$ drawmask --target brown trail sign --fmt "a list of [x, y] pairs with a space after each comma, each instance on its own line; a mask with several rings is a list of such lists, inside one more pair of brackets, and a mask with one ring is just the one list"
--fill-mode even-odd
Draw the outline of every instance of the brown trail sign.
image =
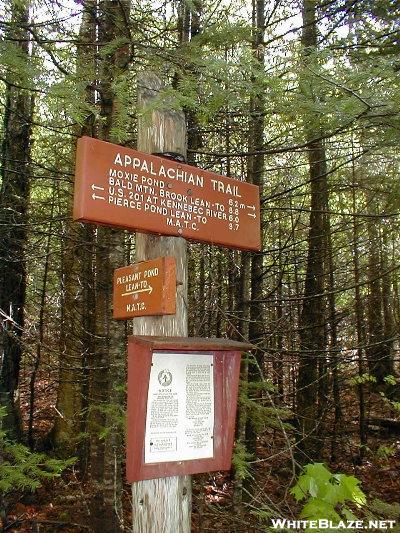
[[176, 272], [175, 259], [171, 257], [162, 257], [149, 261], [145, 261], [114, 270], [113, 299], [113, 319], [126, 319], [140, 316], [174, 314], [176, 309]]
[[260, 250], [260, 206], [258, 186], [236, 180], [194, 167], [88, 137], [83, 137], [78, 141], [74, 205], [74, 220], [97, 223], [150, 233], [176, 236], [246, 250]]

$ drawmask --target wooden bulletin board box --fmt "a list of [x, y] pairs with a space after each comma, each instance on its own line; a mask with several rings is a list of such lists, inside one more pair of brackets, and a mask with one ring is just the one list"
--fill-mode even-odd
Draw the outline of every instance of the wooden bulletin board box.
[[[127, 479], [130, 483], [141, 480], [174, 476], [179, 476], [204, 472], [230, 469], [234, 438], [241, 355], [245, 351], [251, 350], [252, 345], [224, 339], [213, 339], [170, 337], [130, 336], [128, 340], [128, 398], [126, 462], [127, 466]], [[146, 457], [146, 419], [150, 377], [154, 353], [159, 354], [169, 354], [179, 365], [179, 357], [182, 356], [182, 361], [190, 359], [191, 353], [195, 358], [202, 355], [212, 361], [213, 385], [213, 409], [212, 456], [194, 459], [172, 460], [152, 462]], [[187, 386], [182, 382], [182, 387]]]

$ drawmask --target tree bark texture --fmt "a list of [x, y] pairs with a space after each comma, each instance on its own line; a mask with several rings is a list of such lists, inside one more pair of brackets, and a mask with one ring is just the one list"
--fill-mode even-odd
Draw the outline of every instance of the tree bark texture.
[[[85, 418], [87, 391], [87, 368], [93, 353], [95, 304], [94, 299], [94, 231], [92, 226], [74, 223], [71, 219], [73, 191], [68, 190], [67, 217], [63, 236], [62, 265], [62, 293], [63, 297], [60, 338], [60, 357], [59, 386], [57, 394], [57, 411], [59, 415], [56, 419], [52, 437], [53, 443], [59, 456], [68, 456], [78, 453], [83, 468], [85, 464], [87, 452], [83, 443], [76, 440], [86, 429]], [[96, 34], [96, 9], [95, 0], [85, 3], [79, 35], [80, 43], [77, 47], [76, 74], [78, 79], [87, 81], [81, 97], [89, 104], [95, 105], [95, 95], [92, 86], [96, 78], [95, 55], [95, 46]], [[94, 115], [89, 113], [82, 127], [77, 128], [77, 135], [96, 136]]]
[[[356, 321], [357, 345], [357, 360], [359, 381], [357, 388], [359, 407], [359, 430], [360, 444], [359, 459], [361, 463], [366, 450], [367, 440], [365, 389], [362, 379], [365, 372], [364, 356], [364, 352], [366, 340], [364, 316], [364, 307], [360, 287], [360, 276], [359, 223], [356, 216], [353, 217], [352, 240], [353, 262], [354, 276], [355, 294], [354, 309]], [[356, 178], [355, 165], [353, 160], [352, 169], [352, 204], [353, 212], [357, 213], [356, 196]]]
[[[394, 371], [390, 345], [385, 337], [386, 329], [388, 323], [385, 324], [383, 306], [385, 302], [383, 292], [385, 287], [382, 273], [385, 265], [382, 265], [380, 252], [382, 236], [381, 235], [381, 226], [379, 218], [370, 217], [367, 222], [368, 240], [368, 286], [369, 290], [367, 306], [367, 340], [368, 344], [366, 352], [369, 370], [370, 374], [377, 380], [378, 385], [385, 387], [384, 376], [393, 375]], [[368, 203], [372, 212], [371, 214], [375, 214], [375, 199], [371, 190], [367, 195]]]
[[30, 166], [31, 134], [33, 107], [33, 99], [28, 89], [23, 89], [29, 84], [24, 78], [28, 71], [29, 49], [29, 35], [26, 27], [29, 20], [29, 4], [25, 2], [11, 2], [11, 22], [7, 31], [9, 43], [13, 42], [14, 52], [24, 66], [26, 71], [20, 75], [15, 70], [7, 72], [5, 95], [6, 100], [1, 162], [0, 219], [0, 314], [1, 333], [0, 344], [1, 355], [0, 380], [0, 404], [6, 408], [6, 416], [3, 420], [3, 427], [9, 431], [9, 435], [18, 439], [21, 435], [21, 430], [16, 397], [18, 386], [20, 363], [23, 352], [22, 343], [24, 324], [24, 310], [26, 290], [26, 273], [25, 248], [27, 237], [28, 207], [30, 192]]
[[[125, 400], [124, 385], [126, 381], [126, 331], [125, 322], [112, 319], [112, 282], [114, 270], [125, 264], [125, 236], [121, 230], [100, 226], [97, 230], [95, 269], [95, 348], [91, 365], [92, 369], [89, 384], [90, 468], [91, 479], [95, 487], [95, 491], [91, 506], [93, 526], [96, 533], [116, 533], [123, 531], [122, 494], [123, 416]], [[98, 129], [98, 138], [116, 143], [126, 134], [118, 128], [122, 107], [120, 103], [121, 96], [117, 91], [118, 83], [124, 75], [130, 60], [129, 31], [129, 2], [125, 0], [118, 2], [111, 0], [99, 1], [97, 13], [98, 37], [100, 48], [98, 63], [100, 117]]]
[[[260, 381], [264, 365], [264, 352], [261, 346], [264, 336], [264, 308], [262, 303], [263, 295], [263, 253], [262, 249], [252, 255], [250, 269], [250, 289], [249, 330], [249, 341], [256, 346], [254, 353], [255, 363], [251, 363], [248, 368], [248, 379], [250, 383]], [[264, 143], [264, 97], [261, 87], [258, 93], [252, 96], [250, 103], [249, 151], [256, 154], [249, 158], [248, 181], [260, 187], [260, 193], [262, 197], [265, 164], [263, 151]], [[252, 45], [253, 55], [261, 72], [264, 68], [264, 50], [265, 14], [265, 0], [257, 0], [253, 6], [253, 40]], [[246, 434], [247, 446], [251, 454], [256, 452], [257, 431], [249, 417], [247, 421]]]
[[[308, 144], [308, 159], [311, 194], [311, 207], [308, 240], [308, 253], [306, 267], [303, 302], [300, 320], [300, 355], [297, 385], [297, 420], [299, 431], [299, 459], [307, 462], [319, 457], [323, 445], [322, 420], [321, 394], [325, 394], [320, 385], [326, 378], [326, 351], [324, 277], [325, 273], [324, 262], [326, 251], [326, 224], [325, 215], [327, 208], [327, 175], [325, 150], [320, 137], [318, 129], [314, 124], [316, 117], [305, 117], [305, 133]], [[303, 27], [302, 42], [304, 67], [308, 65], [317, 47], [316, 0], [303, 0]], [[313, 99], [312, 83], [307, 72], [302, 81], [308, 87]]]
[[[188, 533], [190, 529], [191, 499], [191, 483], [190, 476], [172, 477], [137, 482], [132, 485], [132, 533]], [[135, 318], [133, 322], [133, 333], [139, 335], [187, 336], [187, 271], [186, 240], [176, 237], [161, 237], [137, 233], [136, 239], [136, 260], [141, 261], [167, 255], [174, 256], [176, 260], [177, 284], [177, 306], [175, 315], [171, 315]], [[141, 115], [138, 128], [138, 149], [149, 153], [169, 150], [186, 155], [186, 125], [183, 113], [169, 109], [168, 103], [164, 103], [161, 109], [154, 109]], [[162, 87], [160, 80], [154, 75], [149, 73], [142, 75], [139, 81], [139, 109], [143, 112], [153, 103]]]

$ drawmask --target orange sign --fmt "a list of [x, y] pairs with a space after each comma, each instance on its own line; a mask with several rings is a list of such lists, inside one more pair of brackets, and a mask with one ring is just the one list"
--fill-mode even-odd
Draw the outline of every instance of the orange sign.
[[176, 276], [175, 259], [171, 257], [162, 257], [154, 260], [146, 261], [114, 270], [113, 315], [114, 319], [126, 319], [140, 316], [174, 314], [176, 310]]
[[83, 137], [78, 140], [76, 167], [74, 206], [74, 221], [91, 222], [145, 232], [176, 236], [246, 250], [260, 250], [260, 206], [258, 186], [229, 178], [211, 172], [88, 137]]

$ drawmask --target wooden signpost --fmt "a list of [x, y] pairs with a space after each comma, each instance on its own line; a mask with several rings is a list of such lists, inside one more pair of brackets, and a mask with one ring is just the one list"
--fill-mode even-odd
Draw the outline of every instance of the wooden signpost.
[[169, 314], [174, 314], [176, 310], [176, 274], [175, 259], [171, 257], [162, 257], [149, 261], [145, 261], [117, 269], [114, 273], [113, 310], [113, 319], [127, 319], [142, 316], [151, 316]]
[[82, 137], [78, 142], [75, 184], [74, 209], [74, 220], [92, 222], [145, 232], [175, 236], [247, 250], [260, 250], [260, 210], [259, 187], [251, 184], [223, 176], [191, 166], [88, 137]]
[[[142, 152], [86, 137], [78, 141], [73, 219], [137, 231], [135, 243], [137, 264], [115, 270], [114, 280], [114, 319], [134, 318], [129, 353], [128, 455], [127, 460], [128, 478], [132, 483], [132, 532], [137, 533], [190, 533], [191, 491], [190, 473], [230, 467], [241, 351], [246, 347], [240, 342], [187, 338], [187, 305], [188, 287], [186, 238], [246, 250], [260, 250], [260, 204], [259, 187], [149, 154], [166, 150], [186, 155], [186, 129], [184, 113], [152, 105], [162, 87], [159, 79], [150, 73], [141, 76], [138, 93], [139, 106], [138, 147]], [[165, 432], [162, 425], [169, 420], [174, 427]], [[142, 112], [151, 109], [147, 116]]]
[[[191, 529], [191, 480], [189, 475], [172, 475], [174, 476], [139, 481], [132, 483], [132, 533], [189, 533]], [[135, 239], [136, 261], [142, 261], [164, 256], [173, 256], [176, 261], [176, 314], [148, 317], [138, 317], [133, 320], [133, 335], [172, 336], [188, 336], [187, 315], [188, 283], [186, 240], [179, 237], [164, 237], [138, 232]], [[163, 86], [158, 77], [149, 73], [141, 75], [138, 85], [138, 104], [139, 112], [137, 148], [149, 153], [156, 152], [171, 151], [186, 155], [186, 121], [183, 112], [164, 107], [152, 106]]]

